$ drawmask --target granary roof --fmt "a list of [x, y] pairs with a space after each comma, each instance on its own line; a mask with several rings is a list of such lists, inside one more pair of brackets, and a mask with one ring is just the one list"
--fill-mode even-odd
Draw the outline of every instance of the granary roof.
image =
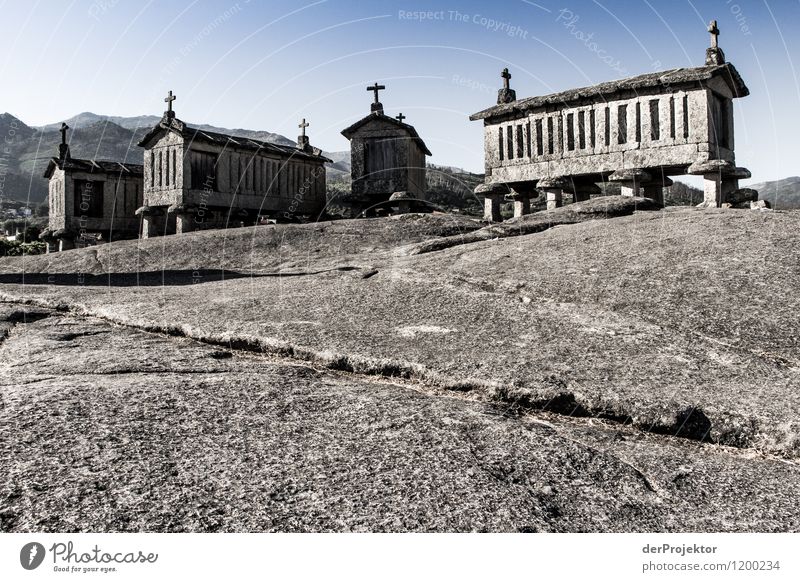
[[141, 147], [145, 147], [156, 137], [164, 132], [171, 131], [190, 141], [207, 143], [221, 146], [273, 153], [277, 155], [326, 162], [333, 162], [330, 159], [321, 155], [322, 151], [317, 148], [313, 148], [309, 151], [302, 150], [297, 148], [249, 138], [231, 135], [190, 127], [179, 119], [165, 115], [158, 124], [146, 134], [138, 144]]
[[722, 78], [730, 87], [734, 97], [744, 97], [749, 95], [749, 90], [733, 65], [729, 63], [718, 65], [673, 69], [665, 71], [649, 73], [623, 79], [598, 84], [593, 86], [578, 88], [542, 96], [530, 97], [491, 107], [470, 116], [470, 120], [488, 119], [507, 116], [550, 105], [565, 105], [599, 99], [604, 100], [618, 93], [652, 89], [661, 89], [665, 91], [693, 84], [701, 84], [717, 77]]
[[134, 164], [105, 160], [97, 160], [79, 159], [70, 157], [64, 158], [53, 157], [49, 162], [43, 176], [49, 179], [52, 175], [56, 168], [68, 171], [92, 173], [121, 174], [135, 176], [143, 176], [143, 166], [139, 164]]
[[410, 136], [428, 156], [432, 156], [432, 154], [413, 126], [402, 122], [395, 118], [386, 115], [378, 110], [368, 115], [341, 131], [341, 134], [349, 140], [361, 127], [373, 121], [378, 120], [392, 124], [406, 131]]

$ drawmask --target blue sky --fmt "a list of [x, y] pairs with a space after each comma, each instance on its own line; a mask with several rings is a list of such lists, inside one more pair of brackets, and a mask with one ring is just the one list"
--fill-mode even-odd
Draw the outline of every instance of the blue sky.
[[3, 32], [0, 36], [0, 111], [8, 111], [32, 126], [55, 122], [84, 111], [123, 116], [162, 113], [167, 89], [179, 96], [174, 106], [183, 120], [227, 127], [270, 130], [295, 138], [300, 117], [309, 119], [312, 143], [329, 151], [348, 148], [339, 131], [368, 112], [371, 96], [364, 88], [377, 80], [388, 87], [381, 97], [388, 114], [404, 113], [433, 150], [432, 162], [482, 171], [483, 157], [481, 124], [468, 121], [467, 115], [494, 104], [502, 67], [509, 66], [519, 98], [667, 68], [702, 65], [709, 38], [705, 27], [712, 17], [720, 21], [720, 44], [752, 90], [751, 96], [735, 102], [737, 162], [752, 169], [755, 182], [800, 174], [800, 70], [800, 0], [628, 0], [507, 0], [488, 2], [344, 1], [340, 0], [238, 1], [173, 0], [169, 2], [114, 0], [33, 1], [0, 0]]

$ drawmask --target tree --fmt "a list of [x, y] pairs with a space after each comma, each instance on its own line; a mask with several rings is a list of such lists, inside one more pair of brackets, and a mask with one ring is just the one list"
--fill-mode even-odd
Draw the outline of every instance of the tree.
[[49, 206], [46, 201], [41, 203], [36, 205], [33, 210], [33, 215], [36, 217], [49, 217]]

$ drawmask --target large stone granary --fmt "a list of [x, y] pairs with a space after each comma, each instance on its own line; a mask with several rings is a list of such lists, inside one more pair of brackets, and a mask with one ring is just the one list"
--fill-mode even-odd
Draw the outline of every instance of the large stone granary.
[[529, 212], [530, 200], [542, 193], [546, 195], [548, 208], [561, 206], [564, 192], [572, 193], [577, 202], [601, 191], [596, 184], [608, 181], [620, 182], [625, 195], [643, 195], [663, 203], [663, 188], [671, 184], [670, 177], [689, 174], [704, 176], [704, 205], [717, 207], [729, 200], [758, 196], [753, 190], [739, 190], [739, 180], [749, 178], [751, 172], [735, 164], [733, 100], [748, 95], [749, 91], [734, 66], [727, 62], [717, 43], [719, 31], [714, 20], [710, 25], [711, 47], [707, 49], [705, 66], [667, 70], [548, 95], [518, 99], [509, 82], [511, 77], [507, 69], [503, 71], [504, 86], [499, 92], [497, 105], [473, 115], [469, 119], [484, 121], [485, 181], [475, 192], [485, 195], [485, 219], [500, 220], [500, 203], [505, 198], [514, 200], [516, 216]]
[[371, 113], [340, 132], [351, 142], [351, 188], [354, 199], [366, 209], [397, 199], [399, 207], [425, 201], [426, 181], [426, 159], [431, 153], [413, 126], [404, 122], [405, 116], [401, 114], [396, 117], [386, 116], [378, 92], [386, 88], [376, 83], [366, 90], [374, 92], [374, 101], [371, 105]]
[[43, 176], [49, 180], [48, 190], [49, 218], [48, 227], [40, 236], [47, 244], [48, 251], [65, 250], [109, 241], [136, 237], [138, 232], [138, 221], [133, 213], [142, 204], [143, 190], [142, 184], [143, 174], [143, 165], [104, 160], [82, 159], [72, 157], [66, 135], [69, 128], [64, 122], [61, 127], [61, 142], [58, 156], [51, 158]]
[[186, 232], [196, 230], [255, 224], [267, 217], [290, 221], [303, 216], [316, 217], [324, 210], [326, 203], [326, 173], [324, 164], [331, 161], [310, 145], [305, 129], [308, 125], [304, 120], [300, 125], [302, 132], [295, 147], [214, 132], [191, 127], [176, 117], [171, 103], [175, 99], [171, 91], [167, 98], [168, 108], [159, 122], [138, 144], [144, 148], [144, 204], [136, 211], [142, 222], [142, 237]]

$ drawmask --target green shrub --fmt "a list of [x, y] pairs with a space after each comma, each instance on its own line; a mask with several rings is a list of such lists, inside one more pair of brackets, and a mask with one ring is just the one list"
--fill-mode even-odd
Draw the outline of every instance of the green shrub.
[[13, 256], [34, 255], [45, 254], [47, 247], [46, 243], [39, 241], [24, 243], [20, 241], [16, 241], [0, 240], [0, 256]]

